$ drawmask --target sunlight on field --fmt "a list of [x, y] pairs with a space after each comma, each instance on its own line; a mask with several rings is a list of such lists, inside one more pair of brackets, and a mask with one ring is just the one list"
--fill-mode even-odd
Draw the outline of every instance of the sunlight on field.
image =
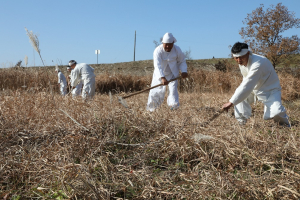
[[[19, 77], [19, 81], [11, 82], [17, 89], [12, 88], [1, 91], [0, 100], [1, 127], [0, 142], [0, 197], [10, 194], [25, 198], [38, 198], [106, 199], [113, 198], [138, 199], [230, 199], [238, 196], [247, 199], [277, 199], [286, 198], [295, 199], [298, 193], [300, 172], [299, 165], [300, 154], [299, 147], [299, 100], [295, 100], [298, 94], [295, 88], [283, 86], [283, 94], [288, 101], [284, 102], [293, 126], [289, 128], [281, 127], [271, 121], [262, 121], [263, 105], [259, 103], [254, 106], [254, 114], [245, 126], [240, 126], [233, 116], [232, 110], [227, 113], [218, 113], [222, 104], [228, 101], [240, 79], [228, 73], [195, 71], [190, 80], [195, 80], [191, 83], [183, 82], [180, 94], [180, 108], [173, 111], [164, 103], [160, 109], [152, 113], [145, 111], [148, 93], [141, 94], [125, 99], [130, 109], [125, 108], [118, 102], [117, 97], [125, 94], [114, 91], [111, 100], [108, 94], [98, 92], [93, 101], [83, 102], [81, 98], [61, 97], [55, 87], [52, 92], [47, 88], [48, 82], [40, 76], [39, 90], [19, 88], [24, 84], [24, 77]], [[130, 85], [123, 81], [132, 79], [118, 76], [115, 80], [123, 80], [122, 86], [129, 92]], [[99, 75], [97, 85], [104, 88], [105, 78]], [[298, 82], [287, 75], [280, 76], [281, 80]], [[25, 81], [28, 86], [35, 76], [30, 75]], [[138, 90], [147, 87], [148, 76], [142, 88], [130, 87]], [[48, 74], [55, 81], [54, 75]]]

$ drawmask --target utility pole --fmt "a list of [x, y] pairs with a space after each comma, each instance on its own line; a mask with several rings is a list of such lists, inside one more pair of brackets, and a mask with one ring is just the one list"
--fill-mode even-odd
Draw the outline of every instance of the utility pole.
[[95, 50], [95, 54], [97, 54], [97, 65], [98, 63], [98, 55], [100, 54], [100, 50]]
[[135, 34], [134, 45], [134, 60], [135, 62], [135, 57], [136, 43], [136, 32], [135, 30]]

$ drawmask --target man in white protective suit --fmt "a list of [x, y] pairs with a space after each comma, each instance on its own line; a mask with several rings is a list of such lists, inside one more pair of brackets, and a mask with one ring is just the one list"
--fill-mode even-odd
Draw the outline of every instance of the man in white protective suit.
[[[71, 92], [72, 93], [72, 97], [77, 97], [81, 95], [82, 94], [82, 90], [83, 84], [81, 80]], [[70, 81], [71, 82], [72, 82], [71, 77], [72, 79], [72, 75], [73, 69], [72, 68], [68, 66], [67, 69], [70, 73], [69, 77]]]
[[179, 76], [180, 70], [182, 78], [188, 77], [186, 59], [185, 61], [185, 56], [181, 50], [178, 46], [174, 44], [177, 40], [173, 37], [172, 33], [166, 33], [163, 37], [162, 44], [157, 47], [154, 51], [153, 55], [154, 69], [152, 81], [151, 86], [157, 85], [162, 83], [163, 85], [150, 90], [148, 100], [147, 106], [147, 110], [152, 112], [161, 105], [164, 99], [167, 84], [169, 89], [169, 94], [167, 99], [167, 103], [169, 107], [173, 110], [179, 108], [179, 97], [177, 88], [178, 84], [178, 80], [170, 82], [168, 81]]
[[266, 120], [272, 119], [278, 124], [290, 127], [289, 118], [286, 113], [286, 110], [282, 104], [281, 99], [281, 88], [278, 76], [276, 73], [274, 68], [270, 61], [265, 57], [258, 55], [254, 54], [248, 49], [248, 45], [245, 43], [236, 42], [233, 46], [231, 50], [234, 59], [239, 65], [240, 70], [243, 76], [243, 80], [231, 98], [228, 103], [224, 104], [222, 108], [227, 111], [230, 107], [234, 106], [235, 117], [241, 125], [246, 124], [248, 118], [250, 118], [252, 110], [250, 104], [254, 102], [256, 98], [264, 103], [264, 112], [263, 119]]
[[81, 63], [77, 64], [78, 63], [74, 60], [70, 60], [69, 62], [69, 66], [72, 68], [71, 79], [71, 83], [72, 89], [76, 89], [75, 88], [81, 80], [83, 84], [82, 92], [82, 95], [83, 99], [92, 98], [95, 94], [95, 78], [94, 69], [85, 63]]
[[61, 95], [64, 96], [66, 95], [67, 91], [67, 83], [66, 78], [62, 73], [60, 70], [61, 69], [56, 68], [55, 71], [57, 72], [58, 76], [58, 83], [60, 90]]

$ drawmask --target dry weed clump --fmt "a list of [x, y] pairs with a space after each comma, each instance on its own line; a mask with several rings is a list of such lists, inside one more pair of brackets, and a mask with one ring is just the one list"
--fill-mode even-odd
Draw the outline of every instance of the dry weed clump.
[[263, 106], [259, 104], [255, 106], [254, 115], [246, 126], [240, 127], [231, 113], [223, 113], [210, 122], [222, 104], [230, 98], [228, 94], [196, 92], [180, 94], [181, 108], [172, 112], [165, 103], [160, 109], [152, 113], [146, 112], [147, 93], [134, 96], [126, 100], [130, 109], [123, 108], [114, 95], [111, 103], [108, 95], [97, 94], [93, 101], [83, 102], [80, 98], [62, 97], [58, 94], [52, 95], [46, 92], [30, 93], [26, 91], [16, 91], [6, 95], [0, 95], [0, 153], [0, 198], [23, 199], [41, 198], [46, 199], [239, 199], [298, 199], [300, 195], [300, 178], [299, 121], [299, 102], [295, 101], [285, 105], [293, 123], [293, 128], [283, 128], [272, 122], [262, 120]]
[[110, 91], [114, 93], [125, 92], [139, 91], [151, 85], [151, 77], [149, 76], [136, 76], [120, 74], [116, 74], [112, 75], [113, 74], [103, 73], [105, 74], [100, 74], [96, 76], [96, 92], [102, 93], [106, 93], [106, 94]]
[[241, 83], [242, 79], [241, 75], [238, 74], [234, 72], [211, 71], [201, 70], [194, 70], [190, 72], [189, 73], [189, 78], [182, 80], [181, 81], [180, 79], [179, 86], [180, 91], [191, 92], [208, 92], [225, 93], [229, 92], [234, 91], [237, 86]]
[[[179, 79], [179, 88], [180, 92], [187, 92], [191, 93], [196, 92], [208, 92], [225, 94], [226, 93], [233, 93], [242, 81], [242, 76], [238, 70], [233, 70], [234, 66], [227, 61], [223, 61], [223, 64], [227, 66], [227, 71], [215, 71], [192, 68], [189, 71], [189, 77], [186, 79]], [[12, 68], [10, 69], [4, 69], [0, 70], [0, 84], [1, 90], [7, 90], [8, 89], [14, 91], [18, 89], [34, 91], [53, 91], [59, 94], [59, 90], [57, 84], [57, 74], [52, 69], [38, 69], [30, 68], [18, 69]], [[96, 93], [107, 94], [111, 92], [114, 94], [124, 92], [133, 92], [145, 89], [151, 85], [152, 76], [140, 76], [128, 74], [117, 74], [101, 73], [96, 75]], [[282, 87], [282, 96], [284, 100], [293, 100], [299, 98], [299, 79], [300, 75], [299, 70], [290, 70], [285, 69], [278, 72]], [[70, 73], [63, 73], [67, 77]], [[50, 81], [50, 87], [49, 84], [49, 79]]]
[[[282, 98], [285, 100], [290, 100], [288, 101], [299, 99], [300, 97], [300, 75], [299, 77], [295, 77], [294, 75], [287, 73], [279, 73], [279, 76], [282, 89]], [[297, 75], [296, 73], [295, 75]]]
[[[34, 91], [49, 91], [51, 90], [59, 92], [59, 90], [57, 86], [57, 75], [54, 71], [50, 71], [46, 69], [41, 70], [37, 68], [24, 68], [22, 69], [10, 68], [8, 69], [1, 69], [0, 72], [0, 84], [1, 90], [18, 90], [18, 89]], [[49, 80], [50, 81], [51, 89], [49, 86]]]

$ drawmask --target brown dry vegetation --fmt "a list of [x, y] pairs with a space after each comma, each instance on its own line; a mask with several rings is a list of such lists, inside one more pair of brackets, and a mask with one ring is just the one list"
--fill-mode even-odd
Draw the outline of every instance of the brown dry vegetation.
[[[263, 105], [259, 103], [254, 106], [254, 115], [246, 126], [240, 127], [231, 112], [218, 114], [219, 107], [228, 100], [242, 79], [229, 63], [227, 72], [201, 70], [189, 65], [191, 75], [188, 80], [182, 80], [180, 86], [180, 109], [171, 112], [165, 102], [160, 109], [152, 113], [146, 112], [145, 108], [148, 94], [144, 93], [126, 99], [130, 109], [124, 108], [117, 100], [116, 96], [121, 95], [123, 91], [134, 91], [146, 88], [150, 84], [151, 76], [137, 76], [106, 73], [97, 75], [97, 94], [93, 101], [87, 102], [69, 97], [61, 97], [56, 87], [56, 74], [50, 70], [37, 77], [38, 71], [6, 69], [0, 71], [2, 90], [0, 96], [0, 198], [15, 199], [30, 199], [34, 198], [47, 199], [224, 199], [299, 199], [300, 193], [299, 106], [299, 91], [300, 81], [296, 71], [286, 70], [279, 72], [284, 102], [292, 123], [292, 128], [280, 127], [272, 121], [262, 121]], [[113, 96], [106, 95], [108, 91], [113, 91]], [[49, 89], [49, 76], [51, 80], [52, 89]], [[13, 82], [9, 77], [13, 77]]]

